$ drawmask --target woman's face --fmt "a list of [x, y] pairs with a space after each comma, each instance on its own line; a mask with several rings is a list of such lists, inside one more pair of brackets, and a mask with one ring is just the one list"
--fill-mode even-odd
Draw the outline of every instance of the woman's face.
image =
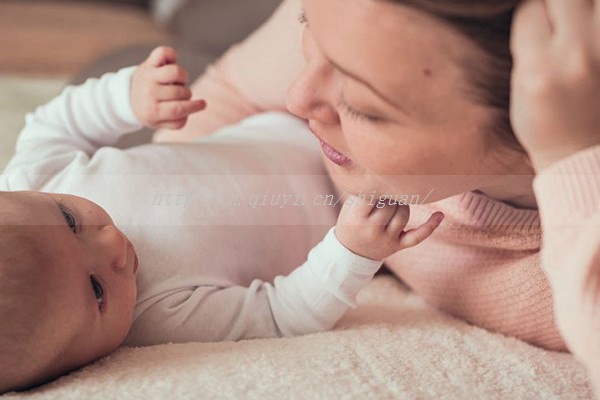
[[493, 123], [494, 111], [479, 103], [470, 95], [469, 66], [483, 62], [483, 58], [475, 45], [440, 21], [424, 13], [391, 2], [370, 0], [303, 0], [306, 23], [303, 39], [303, 51], [306, 62], [305, 68], [288, 92], [288, 107], [291, 112], [309, 121], [311, 129], [321, 141], [328, 170], [341, 190], [352, 193], [404, 194], [425, 196], [430, 192], [429, 202], [470, 190], [482, 190], [495, 184], [498, 175], [508, 174], [506, 155], [501, 163], [498, 156], [507, 152], [491, 145], [488, 126]]

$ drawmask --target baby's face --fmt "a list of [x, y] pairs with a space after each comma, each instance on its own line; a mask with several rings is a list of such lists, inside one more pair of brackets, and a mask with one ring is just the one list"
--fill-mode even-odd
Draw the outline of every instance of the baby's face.
[[34, 271], [28, 271], [27, 279], [43, 297], [51, 317], [44, 328], [43, 346], [52, 348], [61, 353], [52, 355], [56, 360], [51, 373], [57, 375], [86, 364], [111, 352], [122, 343], [130, 328], [136, 297], [136, 283], [137, 257], [131, 242], [115, 227], [111, 218], [101, 207], [92, 202], [77, 196], [31, 192], [0, 193], [0, 201], [3, 216], [2, 223], [24, 231], [46, 262]]

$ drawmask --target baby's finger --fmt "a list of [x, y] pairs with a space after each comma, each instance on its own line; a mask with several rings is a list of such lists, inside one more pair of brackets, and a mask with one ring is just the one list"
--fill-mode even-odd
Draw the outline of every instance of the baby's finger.
[[161, 46], [154, 49], [151, 53], [147, 60], [150, 65], [156, 67], [161, 67], [167, 64], [173, 64], [177, 62], [177, 55], [176, 51], [172, 48], [167, 46]]
[[405, 232], [401, 234], [400, 241], [401, 248], [404, 249], [416, 246], [431, 236], [436, 229], [437, 229], [444, 218], [444, 214], [439, 212], [433, 214], [426, 223], [414, 229]]
[[177, 85], [158, 85], [156, 92], [156, 97], [158, 101], [163, 101], [186, 100], [190, 100], [192, 96], [191, 90], [187, 86]]
[[[378, 203], [378, 206], [374, 206], [369, 216], [369, 222], [376, 225], [387, 226], [390, 221], [394, 215], [398, 207], [395, 203], [391, 204], [387, 201]], [[376, 208], [379, 206], [381, 208]], [[383, 204], [383, 207], [380, 206]]]
[[351, 214], [357, 218], [366, 219], [369, 215], [374, 207], [374, 206], [370, 204], [368, 200], [363, 197], [361, 197], [350, 195], [344, 203], [342, 210], [343, 214]]
[[157, 82], [163, 84], [171, 84], [188, 85], [188, 73], [183, 68], [176, 64], [169, 64], [171, 65], [166, 65], [159, 68], [154, 71], [154, 75]]
[[191, 100], [189, 101], [177, 101], [163, 102], [159, 104], [158, 117], [158, 121], [172, 121], [182, 119], [194, 113], [204, 110], [206, 107], [206, 100]]
[[154, 128], [159, 128], [163, 129], [176, 130], [182, 129], [186, 124], [187, 122], [187, 118], [183, 118], [178, 120], [161, 122], [157, 124]]
[[398, 205], [397, 209], [387, 225], [387, 231], [394, 236], [398, 237], [405, 228], [410, 218], [410, 207], [407, 205]]

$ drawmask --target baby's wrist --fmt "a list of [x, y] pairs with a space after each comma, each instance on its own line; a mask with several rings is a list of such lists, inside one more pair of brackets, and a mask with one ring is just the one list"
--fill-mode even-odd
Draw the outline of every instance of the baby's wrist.
[[334, 227], [334, 235], [340, 244], [344, 247], [349, 251], [358, 256], [374, 261], [383, 261], [384, 257], [379, 257], [375, 254], [373, 254], [367, 250], [367, 246], [358, 244], [356, 241], [350, 239], [351, 234], [347, 234], [343, 229], [339, 230], [339, 226]]

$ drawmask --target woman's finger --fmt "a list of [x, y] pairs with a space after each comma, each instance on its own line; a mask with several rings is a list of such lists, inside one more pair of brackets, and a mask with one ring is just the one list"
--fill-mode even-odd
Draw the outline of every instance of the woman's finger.
[[592, 0], [545, 0], [553, 31], [560, 35], [569, 36], [576, 36], [584, 29], [588, 26], [594, 7]]
[[156, 89], [156, 97], [158, 101], [188, 100], [192, 98], [192, 93], [190, 89], [186, 86], [180, 85], [159, 85]]
[[419, 244], [431, 236], [436, 229], [437, 229], [444, 218], [444, 214], [440, 212], [436, 212], [430, 217], [426, 223], [414, 229], [405, 232], [401, 234], [400, 239], [400, 244], [402, 249], [413, 247]]
[[159, 104], [157, 120], [160, 121], [170, 121], [182, 119], [196, 112], [201, 111], [206, 108], [206, 102], [203, 100], [191, 100], [189, 101], [177, 101], [163, 102]]
[[536, 53], [545, 49], [552, 36], [552, 29], [548, 14], [544, 0], [525, 0], [518, 8], [514, 16], [511, 40], [511, 45], [513, 56], [517, 59], [521, 59], [525, 57], [531, 57], [537, 60]]

